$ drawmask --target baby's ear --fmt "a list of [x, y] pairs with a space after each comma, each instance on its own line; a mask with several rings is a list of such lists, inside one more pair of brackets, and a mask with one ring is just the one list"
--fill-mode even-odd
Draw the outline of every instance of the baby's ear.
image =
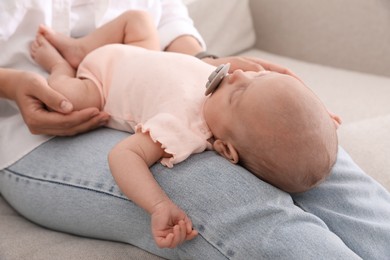
[[214, 141], [213, 147], [219, 154], [227, 159], [234, 164], [237, 164], [239, 160], [239, 156], [236, 150], [233, 145], [229, 142], [225, 142], [219, 139], [218, 139]]

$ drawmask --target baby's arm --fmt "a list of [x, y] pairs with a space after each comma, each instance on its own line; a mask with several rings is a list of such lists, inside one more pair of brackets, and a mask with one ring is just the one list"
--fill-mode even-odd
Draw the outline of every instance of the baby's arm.
[[153, 141], [148, 133], [136, 133], [122, 141], [113, 148], [109, 155], [109, 163], [112, 174], [122, 192], [131, 200], [151, 214], [152, 233], [157, 245], [163, 247], [173, 248], [187, 240], [191, 240], [197, 235], [197, 231], [192, 230], [192, 223], [185, 213], [172, 202], [161, 188], [148, 168], [165, 155], [160, 143]]

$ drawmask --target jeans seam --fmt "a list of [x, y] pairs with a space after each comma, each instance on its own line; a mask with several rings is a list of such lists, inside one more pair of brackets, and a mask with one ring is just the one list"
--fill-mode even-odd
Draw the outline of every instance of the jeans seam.
[[53, 184], [66, 186], [79, 189], [92, 191], [98, 193], [107, 195], [113, 197], [121, 199], [126, 201], [130, 201], [126, 198], [124, 198], [120, 196], [114, 195], [114, 194], [91, 188], [86, 187], [84, 186], [80, 186], [72, 184], [69, 184], [57, 181], [50, 180], [34, 177], [28, 176], [18, 172], [12, 170], [8, 168], [6, 168], [5, 170], [4, 168], [4, 173], [9, 173], [28, 179], [36, 181]]

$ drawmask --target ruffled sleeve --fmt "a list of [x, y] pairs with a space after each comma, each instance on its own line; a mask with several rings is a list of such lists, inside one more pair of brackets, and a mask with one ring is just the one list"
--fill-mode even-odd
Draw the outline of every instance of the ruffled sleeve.
[[191, 129], [191, 125], [184, 122], [179, 118], [167, 113], [160, 113], [155, 116], [144, 123], [141, 123], [136, 126], [136, 132], [149, 133], [153, 141], [161, 143], [165, 152], [173, 156], [169, 158], [163, 158], [160, 163], [168, 167], [173, 167], [173, 164], [176, 164], [184, 160], [194, 153], [200, 153], [207, 149], [211, 149], [211, 146], [207, 140], [211, 136], [210, 132], [201, 128], [197, 129]]

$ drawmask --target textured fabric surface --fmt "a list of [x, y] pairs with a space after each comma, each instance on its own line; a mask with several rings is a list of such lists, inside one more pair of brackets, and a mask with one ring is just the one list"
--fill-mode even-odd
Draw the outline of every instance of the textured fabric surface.
[[58, 232], [52, 231], [37, 225], [27, 220], [20, 215], [13, 209], [0, 196], [0, 259], [5, 260], [44, 260], [48, 259], [53, 260], [81, 260], [79, 259], [88, 260], [127, 259], [133, 259], [156, 260], [161, 258], [147, 252], [131, 245], [121, 243], [92, 239], [80, 237]]
[[251, 0], [250, 4], [257, 35], [256, 47], [263, 50], [313, 62], [361, 71], [390, 76], [389, 66], [390, 62], [390, 32], [389, 28], [390, 20], [390, 2], [386, 0], [346, 0], [341, 2], [337, 0], [320, 1], [302, 0], [291, 1], [287, 0]]
[[190, 15], [193, 19], [196, 27], [206, 42], [208, 52], [220, 56], [226, 56], [234, 54], [250, 48], [255, 44], [255, 33], [248, 3], [248, 0], [215, 0], [211, 1], [207, 0], [186, 0]]

